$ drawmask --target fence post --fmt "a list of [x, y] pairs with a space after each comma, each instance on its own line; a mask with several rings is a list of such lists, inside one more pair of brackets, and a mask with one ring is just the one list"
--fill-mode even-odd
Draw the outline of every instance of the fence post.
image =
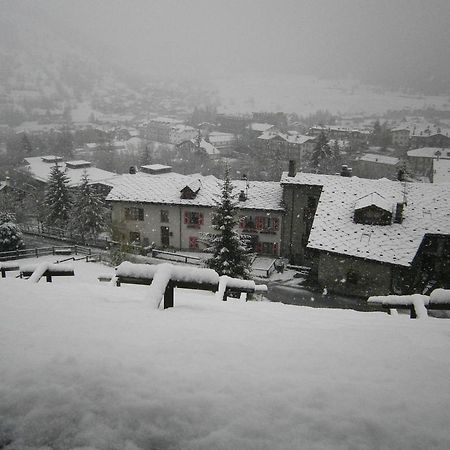
[[39, 249], [35, 248], [35, 253], [37, 259], [38, 257], [38, 250]]
[[166, 309], [174, 306], [174, 286], [173, 284], [170, 280], [166, 287], [164, 294], [164, 309]]
[[52, 254], [55, 255], [55, 248], [56, 247], [52, 246]]
[[75, 255], [79, 254], [77, 252], [78, 249], [76, 244], [74, 247], [74, 251]]

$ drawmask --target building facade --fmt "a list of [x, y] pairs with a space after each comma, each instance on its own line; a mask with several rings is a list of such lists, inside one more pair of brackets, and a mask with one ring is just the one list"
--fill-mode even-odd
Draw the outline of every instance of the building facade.
[[[153, 245], [159, 248], [170, 248], [180, 250], [200, 251], [206, 247], [205, 234], [213, 232], [212, 220], [215, 203], [220, 194], [220, 181], [211, 175], [207, 177], [182, 175], [177, 173], [165, 173], [152, 175], [143, 173], [132, 175], [122, 175], [106, 199], [112, 206], [113, 237], [121, 242], [144, 246]], [[237, 231], [248, 236], [252, 250], [259, 254], [278, 256], [280, 252], [283, 213], [281, 187], [278, 183], [251, 182], [235, 181], [235, 194], [238, 199]]]

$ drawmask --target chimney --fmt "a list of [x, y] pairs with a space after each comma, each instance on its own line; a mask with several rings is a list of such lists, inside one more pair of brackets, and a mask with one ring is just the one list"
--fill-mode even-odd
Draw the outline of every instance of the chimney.
[[288, 175], [290, 177], [295, 177], [296, 171], [295, 165], [295, 161], [293, 160], [289, 160], [289, 164]]
[[340, 175], [343, 177], [351, 177], [352, 175], [352, 168], [350, 168], [346, 165], [342, 165], [341, 171]]
[[403, 219], [404, 202], [398, 202], [396, 205], [395, 215], [394, 218], [394, 223], [402, 223]]
[[5, 185], [9, 187], [11, 186], [11, 181], [9, 176], [6, 176], [5, 181]]
[[246, 201], [246, 195], [244, 191], [245, 190], [241, 190], [239, 194], [238, 200], [241, 201]]

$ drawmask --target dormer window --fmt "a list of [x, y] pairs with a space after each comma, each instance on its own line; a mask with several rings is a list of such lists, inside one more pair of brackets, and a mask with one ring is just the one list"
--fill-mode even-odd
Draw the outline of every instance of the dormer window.
[[185, 186], [180, 192], [181, 192], [181, 199], [194, 199], [197, 195], [200, 190], [201, 186], [201, 184], [200, 180], [198, 180]]
[[247, 199], [246, 195], [244, 190], [241, 190], [239, 194], [238, 199], [240, 201], [246, 201]]
[[354, 210], [354, 222], [367, 225], [390, 225], [392, 222], [392, 208], [389, 202], [384, 197], [375, 192], [361, 198], [356, 202]]

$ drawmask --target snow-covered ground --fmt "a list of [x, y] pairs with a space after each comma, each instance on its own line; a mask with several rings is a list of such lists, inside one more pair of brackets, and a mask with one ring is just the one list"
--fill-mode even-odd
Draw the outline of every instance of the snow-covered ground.
[[447, 111], [450, 107], [449, 99], [445, 96], [432, 96], [406, 95], [396, 92], [389, 92], [363, 85], [356, 81], [348, 80], [320, 80], [312, 77], [290, 74], [263, 75], [259, 74], [242, 74], [238, 76], [230, 76], [212, 81], [220, 104], [221, 111], [229, 113], [251, 113], [255, 111], [273, 111], [295, 112], [300, 115], [308, 115], [321, 109], [328, 110], [334, 114], [383, 114], [389, 110], [416, 109], [424, 109], [428, 107]]
[[60, 277], [49, 283], [15, 279], [11, 272], [0, 283], [0, 448], [15, 449], [259, 449], [450, 449], [450, 396], [448, 386], [450, 373], [448, 321], [436, 319], [410, 320], [405, 316], [391, 317], [386, 314], [298, 307], [266, 302], [219, 301], [213, 294], [188, 291], [176, 292], [174, 309], [156, 311], [147, 300], [148, 287], [125, 285], [119, 288], [111, 284], [98, 282], [97, 275], [114, 271], [99, 264], [74, 262], [75, 277]]

